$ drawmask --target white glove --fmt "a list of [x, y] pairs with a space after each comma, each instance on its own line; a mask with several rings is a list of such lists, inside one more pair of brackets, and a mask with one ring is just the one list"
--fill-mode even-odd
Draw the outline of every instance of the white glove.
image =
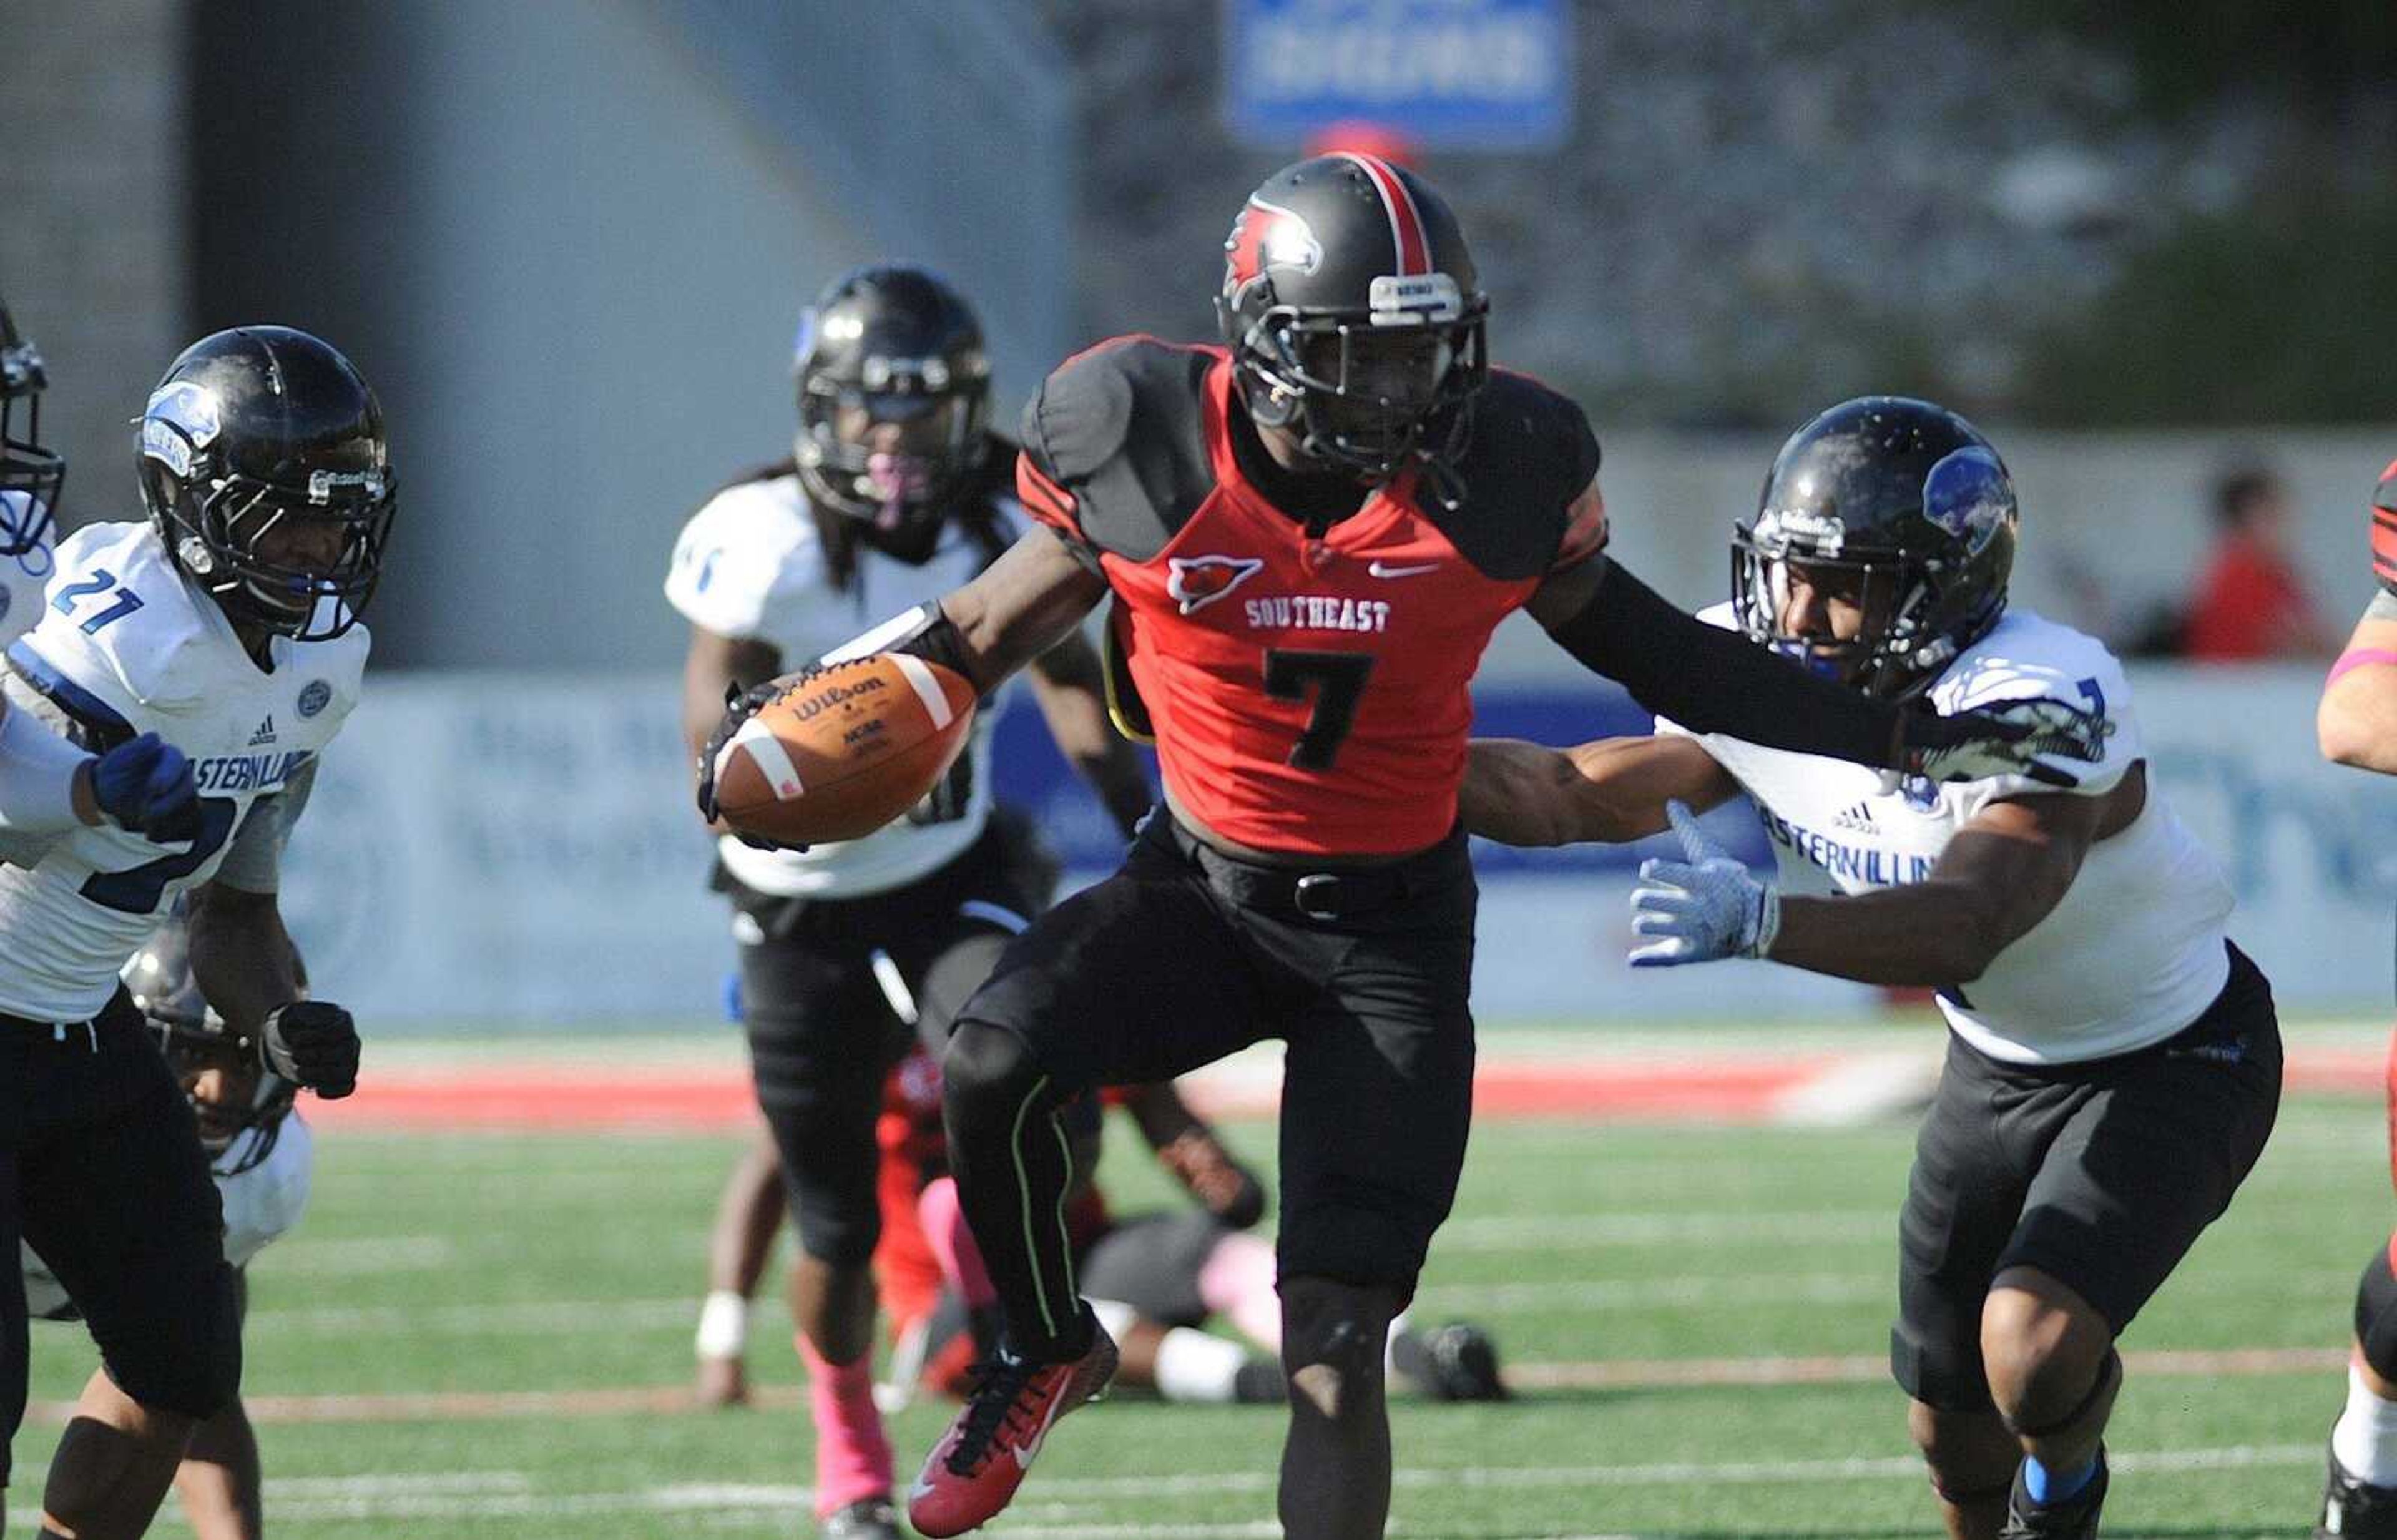
[[1640, 868], [1640, 884], [1631, 895], [1633, 934], [1654, 939], [1631, 951], [1627, 961], [1634, 967], [1673, 966], [1738, 957], [1760, 957], [1770, 945], [1779, 925], [1779, 895], [1775, 886], [1757, 880], [1744, 865], [1700, 828], [1689, 808], [1677, 799], [1667, 802], [1668, 819], [1688, 860], [1684, 863], [1650, 858]]

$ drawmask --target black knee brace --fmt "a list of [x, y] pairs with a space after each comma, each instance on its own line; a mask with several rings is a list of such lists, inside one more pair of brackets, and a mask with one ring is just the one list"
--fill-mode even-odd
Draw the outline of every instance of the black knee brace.
[[2391, 1274], [2391, 1250], [2397, 1239], [2376, 1249], [2360, 1276], [2355, 1306], [2354, 1333], [2368, 1366], [2385, 1379], [2397, 1380], [2397, 1274]]

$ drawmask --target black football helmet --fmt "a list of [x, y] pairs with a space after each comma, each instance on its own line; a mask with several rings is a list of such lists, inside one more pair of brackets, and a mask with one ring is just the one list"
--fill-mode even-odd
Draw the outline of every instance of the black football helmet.
[[1415, 457], [1445, 462], [1462, 446], [1467, 427], [1465, 408], [1487, 377], [1485, 322], [1488, 304], [1457, 221], [1443, 198], [1413, 172], [1372, 155], [1345, 152], [1305, 160], [1278, 171], [1249, 196], [1225, 244], [1226, 261], [1216, 309], [1220, 331], [1234, 357], [1246, 403], [1255, 422], [1297, 432], [1306, 454], [1373, 479], [1387, 479]]
[[[1765, 480], [1756, 516], [1734, 528], [1733, 568], [1734, 613], [1747, 635], [1822, 673], [1882, 699], [1906, 699], [1926, 687], [1951, 660], [1988, 632], [2003, 612], [2017, 538], [2018, 510], [2011, 477], [1992, 445], [1962, 417], [1929, 402], [1898, 396], [1866, 396], [1834, 406], [1800, 429], [1781, 449]], [[1851, 640], [1788, 632], [1782, 623], [1792, 565], [1818, 583], [1833, 578], [1849, 587], [1868, 609], [1865, 633]]]
[[250, 326], [218, 332], [185, 348], [153, 392], [140, 424], [139, 471], [144, 502], [173, 558], [236, 620], [301, 640], [328, 640], [355, 625], [378, 583], [397, 489], [379, 404], [368, 384], [341, 352], [307, 332], [275, 326]]
[[45, 362], [33, 344], [20, 334], [4, 302], [0, 302], [0, 556], [20, 556], [44, 542], [50, 534], [66, 469], [64, 460], [41, 444], [40, 398], [47, 383]]
[[[268, 1158], [295, 1101], [298, 1086], [274, 1073], [267, 1064], [262, 1038], [233, 1032], [203, 998], [189, 964], [188, 909], [180, 903], [167, 922], [123, 968], [121, 978], [135, 1005], [141, 1010], [179, 1082], [210, 1068], [233, 1069], [248, 1077], [254, 1088], [245, 1107], [193, 1102], [201, 1118], [202, 1139], [212, 1162], [221, 1162], [239, 1145], [231, 1164], [215, 1164], [219, 1175], [234, 1175], [257, 1167]], [[293, 963], [305, 982], [295, 946]]]
[[794, 444], [798, 473], [811, 501], [845, 516], [870, 521], [886, 533], [919, 528], [937, 519], [986, 457], [989, 369], [979, 322], [962, 297], [940, 277], [916, 265], [888, 264], [856, 268], [826, 287], [801, 318], [793, 354], [799, 426]]

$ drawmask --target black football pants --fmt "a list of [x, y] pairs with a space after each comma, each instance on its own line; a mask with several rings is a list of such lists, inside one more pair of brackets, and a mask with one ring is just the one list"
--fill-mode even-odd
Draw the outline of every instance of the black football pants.
[[1476, 889], [1462, 834], [1393, 866], [1297, 870], [1236, 862], [1202, 846], [1161, 810], [1151, 818], [1120, 871], [1049, 912], [1010, 945], [990, 979], [965, 1007], [944, 1064], [946, 1128], [963, 1204], [1005, 1310], [1010, 1345], [1024, 1357], [1055, 1360], [1078, 1349], [1082, 1336], [1073, 1260], [1063, 1215], [1073, 1158], [1057, 1109], [1091, 1086], [1167, 1080], [1268, 1037], [1287, 1042], [1281, 1119], [1280, 1272], [1412, 1292], [1432, 1236], [1452, 1207], [1469, 1127], [1475, 1037], [1468, 1001]]
[[234, 1273], [223, 1259], [221, 1205], [191, 1108], [138, 1011], [121, 989], [93, 1022], [64, 1026], [0, 1018], [0, 1410], [10, 1440], [21, 1420], [27, 1398], [28, 1330], [17, 1242], [29, 1240], [79, 1307], [113, 1379], [136, 1402], [203, 1420], [220, 1411], [237, 1392], [242, 1359]]

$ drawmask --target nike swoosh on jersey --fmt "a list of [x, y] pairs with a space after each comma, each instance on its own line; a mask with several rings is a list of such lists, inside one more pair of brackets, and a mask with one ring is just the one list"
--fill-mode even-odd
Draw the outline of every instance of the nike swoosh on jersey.
[[1441, 564], [1438, 562], [1431, 562], [1400, 566], [1386, 564], [1377, 559], [1369, 563], [1368, 570], [1370, 575], [1378, 579], [1393, 579], [1412, 576], [1437, 570]]

